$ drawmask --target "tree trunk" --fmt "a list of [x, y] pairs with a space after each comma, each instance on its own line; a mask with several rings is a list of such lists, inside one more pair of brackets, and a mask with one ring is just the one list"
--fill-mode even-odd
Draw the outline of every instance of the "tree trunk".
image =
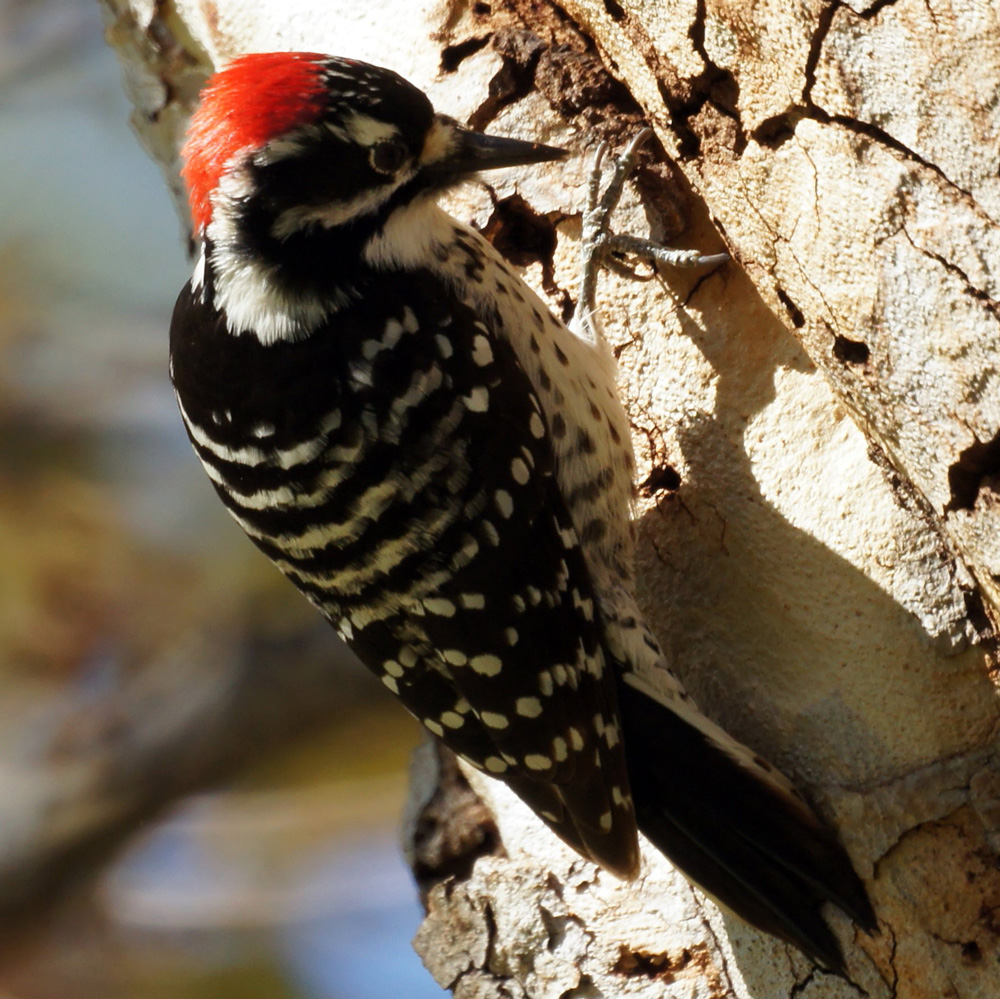
[[[209, 68], [245, 51], [296, 48], [331, 52], [390, 66], [429, 92], [437, 108], [489, 130], [587, 150], [603, 139], [617, 150], [647, 122], [660, 140], [647, 148], [617, 227], [708, 252], [728, 248], [733, 262], [708, 275], [686, 271], [607, 276], [599, 292], [607, 334], [618, 358], [640, 466], [638, 574], [644, 611], [702, 709], [791, 775], [835, 824], [869, 887], [884, 930], [870, 939], [833, 914], [849, 953], [850, 982], [814, 970], [803, 957], [718, 911], [652, 852], [638, 884], [620, 884], [568, 852], [499, 783], [471, 774], [472, 797], [455, 767], [426, 746], [416, 765], [409, 848], [430, 910], [415, 943], [436, 979], [462, 999], [493, 997], [883, 996], [987, 998], [1000, 994], [1000, 934], [994, 625], [1000, 603], [1000, 371], [1000, 16], [985, 0], [747, 4], [733, 0], [492, 0], [488, 3], [189, 0], [105, 0], [110, 40], [123, 59], [140, 135], [178, 195], [177, 151], [185, 121]], [[480, 225], [564, 316], [575, 296], [577, 247], [587, 162], [581, 158], [470, 188], [450, 208]]]

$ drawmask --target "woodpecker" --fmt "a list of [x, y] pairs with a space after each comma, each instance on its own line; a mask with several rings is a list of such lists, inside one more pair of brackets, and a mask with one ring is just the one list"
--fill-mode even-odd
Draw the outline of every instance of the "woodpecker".
[[[639, 871], [638, 829], [696, 883], [734, 912], [836, 971], [844, 968], [842, 950], [820, 911], [831, 901], [868, 932], [877, 924], [864, 888], [839, 842], [780, 773], [701, 714], [667, 668], [631, 592], [633, 456], [610, 355], [588, 316], [577, 333], [564, 326], [477, 231], [444, 213], [436, 196], [479, 171], [563, 159], [564, 150], [477, 133], [436, 112], [422, 92], [389, 70], [330, 55], [297, 52], [243, 55], [214, 75], [203, 92], [182, 152], [193, 226], [201, 250], [192, 277], [178, 298], [171, 325], [171, 375], [187, 433], [223, 503], [253, 541], [327, 618], [351, 648], [431, 733], [472, 766], [507, 783], [571, 848], [623, 879]], [[607, 214], [617, 193], [596, 205]]]

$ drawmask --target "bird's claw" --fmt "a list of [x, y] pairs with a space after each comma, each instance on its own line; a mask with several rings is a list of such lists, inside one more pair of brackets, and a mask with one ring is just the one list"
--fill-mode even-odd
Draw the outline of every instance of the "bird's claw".
[[730, 258], [726, 253], [703, 255], [694, 250], [683, 250], [666, 247], [652, 240], [625, 234], [616, 234], [610, 230], [610, 219], [619, 202], [625, 182], [631, 172], [637, 151], [654, 134], [650, 128], [644, 128], [635, 135], [622, 154], [616, 159], [610, 180], [602, 196], [600, 192], [604, 161], [608, 147], [606, 142], [600, 143], [595, 152], [588, 182], [587, 197], [582, 224], [582, 275], [580, 305], [584, 327], [595, 313], [597, 274], [608, 256], [614, 253], [627, 253], [649, 258], [659, 263], [675, 267], [699, 267], [721, 264]]

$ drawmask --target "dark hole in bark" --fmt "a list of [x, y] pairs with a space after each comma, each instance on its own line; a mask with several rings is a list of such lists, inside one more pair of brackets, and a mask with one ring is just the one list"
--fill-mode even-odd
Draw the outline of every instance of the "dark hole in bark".
[[777, 296], [785, 308], [792, 323], [793, 327], [797, 329], [802, 328], [805, 322], [803, 313], [784, 290], [779, 287], [776, 292]]
[[966, 942], [962, 947], [962, 957], [973, 963], [977, 963], [981, 961], [983, 956], [981, 949], [975, 941]]
[[455, 72], [464, 60], [479, 51], [487, 45], [491, 36], [487, 35], [481, 38], [472, 38], [458, 44], [446, 47], [442, 52], [440, 68], [443, 73], [450, 73]]
[[676, 491], [681, 483], [681, 478], [678, 472], [670, 465], [658, 465], [653, 468], [647, 478], [640, 484], [639, 488], [645, 495], [650, 496], [662, 491]]
[[945, 512], [962, 509], [972, 510], [983, 488], [992, 489], [992, 484], [985, 481], [1000, 473], [1000, 431], [987, 442], [976, 441], [960, 453], [958, 460], [949, 467], [948, 474], [951, 497], [945, 508]]
[[518, 194], [496, 201], [493, 213], [484, 230], [484, 235], [503, 256], [518, 266], [527, 266], [536, 261], [541, 261], [545, 267], [550, 267], [556, 246], [556, 232], [554, 224], [544, 215], [538, 213]]
[[870, 350], [864, 342], [850, 339], [841, 335], [837, 335], [834, 340], [833, 351], [835, 357], [843, 363], [858, 364], [863, 364], [867, 362], [870, 356]]
[[609, 15], [617, 22], [624, 20], [626, 15], [624, 10], [616, 0], [603, 0], [604, 6]]
[[751, 133], [753, 138], [761, 145], [771, 149], [776, 149], [794, 136], [796, 125], [804, 113], [801, 109], [797, 109], [765, 119]]
[[675, 972], [690, 964], [692, 954], [685, 948], [676, 960], [666, 953], [652, 953], [641, 951], [634, 951], [621, 945], [618, 959], [613, 970], [617, 973], [628, 976], [640, 976], [650, 979], [659, 979], [670, 980]]

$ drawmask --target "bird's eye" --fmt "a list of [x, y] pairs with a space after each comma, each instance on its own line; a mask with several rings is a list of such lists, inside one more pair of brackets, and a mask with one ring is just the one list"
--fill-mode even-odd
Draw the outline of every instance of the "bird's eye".
[[406, 146], [401, 142], [393, 140], [379, 141], [370, 150], [370, 163], [375, 170], [384, 174], [395, 174], [401, 167], [407, 158], [408, 152]]

